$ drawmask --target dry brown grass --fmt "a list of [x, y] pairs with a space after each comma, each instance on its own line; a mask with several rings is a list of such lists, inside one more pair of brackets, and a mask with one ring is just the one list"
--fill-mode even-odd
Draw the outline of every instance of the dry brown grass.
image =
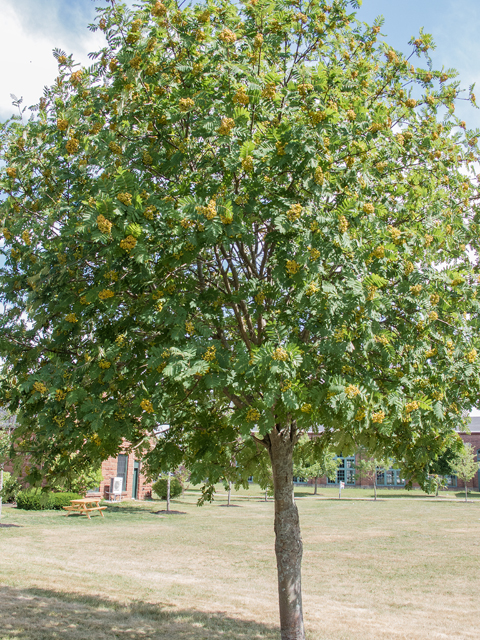
[[[0, 640], [79, 640], [123, 638], [161, 640], [273, 640], [278, 638], [275, 563], [273, 548], [273, 505], [254, 497], [237, 499], [238, 508], [223, 508], [217, 503], [197, 509], [194, 491], [172, 505], [185, 515], [154, 515], [164, 504], [126, 503], [109, 507], [105, 518], [69, 516], [56, 512], [23, 512], [6, 507], [4, 523], [20, 526], [0, 529]], [[305, 615], [309, 640], [334, 640], [478, 638], [477, 604], [480, 592], [480, 503], [425, 500], [342, 501], [309, 497], [298, 498], [305, 550], [303, 576]]]

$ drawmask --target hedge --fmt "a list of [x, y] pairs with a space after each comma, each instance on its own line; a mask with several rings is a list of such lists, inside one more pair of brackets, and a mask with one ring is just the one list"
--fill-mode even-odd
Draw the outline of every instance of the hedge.
[[82, 498], [79, 494], [70, 492], [43, 494], [40, 492], [27, 491], [29, 492], [20, 492], [17, 496], [17, 508], [28, 510], [59, 510], [66, 506], [70, 505], [71, 500]]
[[[167, 478], [162, 478], [153, 483], [152, 488], [156, 495], [162, 500], [166, 500], [167, 496]], [[170, 487], [170, 498], [172, 499], [178, 496], [182, 493], [183, 489], [182, 485], [178, 479], [172, 476]]]

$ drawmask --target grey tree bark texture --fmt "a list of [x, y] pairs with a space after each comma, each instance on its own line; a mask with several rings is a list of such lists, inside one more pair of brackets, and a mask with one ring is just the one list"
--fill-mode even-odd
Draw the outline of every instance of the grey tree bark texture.
[[302, 604], [301, 583], [301, 564], [303, 551], [298, 512], [294, 499], [293, 470], [293, 450], [296, 439], [296, 432], [295, 425], [282, 426], [278, 425], [264, 438], [269, 454], [272, 466], [274, 486], [275, 520], [274, 524], [275, 534], [275, 550], [277, 563], [281, 640], [305, 640]]
[[170, 472], [168, 472], [167, 479], [167, 506], [166, 511], [169, 512], [170, 512], [170, 497], [171, 483], [171, 479]]

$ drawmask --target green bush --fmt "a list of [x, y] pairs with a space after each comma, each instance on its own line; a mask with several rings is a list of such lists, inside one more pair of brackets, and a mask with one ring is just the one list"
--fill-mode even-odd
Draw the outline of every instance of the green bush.
[[17, 495], [21, 489], [20, 485], [15, 478], [8, 472], [4, 472], [3, 479], [3, 488], [0, 493], [3, 502], [8, 503], [12, 503], [16, 501]]
[[65, 506], [69, 506], [71, 500], [82, 498], [79, 494], [70, 492], [66, 493], [56, 493], [42, 494], [41, 492], [29, 491], [23, 491], [17, 494], [17, 508], [28, 510], [60, 510]]
[[[154, 483], [153, 482], [152, 488], [156, 495], [162, 500], [166, 500], [167, 496], [167, 478], [161, 478]], [[182, 485], [178, 479], [174, 477], [171, 478], [170, 493], [170, 498], [172, 499], [178, 496], [182, 493], [183, 489]]]

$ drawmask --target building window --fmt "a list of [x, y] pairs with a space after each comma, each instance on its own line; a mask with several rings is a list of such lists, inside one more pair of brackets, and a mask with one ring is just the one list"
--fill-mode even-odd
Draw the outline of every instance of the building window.
[[405, 486], [405, 480], [401, 476], [401, 471], [398, 469], [389, 469], [387, 470], [377, 470], [377, 486], [385, 486], [389, 487], [398, 486]]
[[336, 479], [332, 480], [329, 477], [327, 480], [327, 484], [338, 484], [343, 481], [345, 485], [354, 486], [355, 484], [355, 456], [344, 457], [339, 455], [336, 460], [341, 460], [337, 470], [337, 475]]
[[119, 455], [117, 459], [117, 477], [123, 477], [122, 491], [126, 491], [127, 483], [128, 461], [128, 455]]
[[293, 483], [298, 484], [307, 484], [307, 480], [304, 478], [296, 476], [294, 476], [293, 479]]
[[99, 486], [92, 489], [89, 489], [87, 492], [87, 496], [88, 494], [99, 493], [100, 491], [100, 484]]
[[456, 487], [457, 485], [457, 476], [455, 475], [446, 475], [448, 476], [444, 476], [446, 483], [448, 487]]

